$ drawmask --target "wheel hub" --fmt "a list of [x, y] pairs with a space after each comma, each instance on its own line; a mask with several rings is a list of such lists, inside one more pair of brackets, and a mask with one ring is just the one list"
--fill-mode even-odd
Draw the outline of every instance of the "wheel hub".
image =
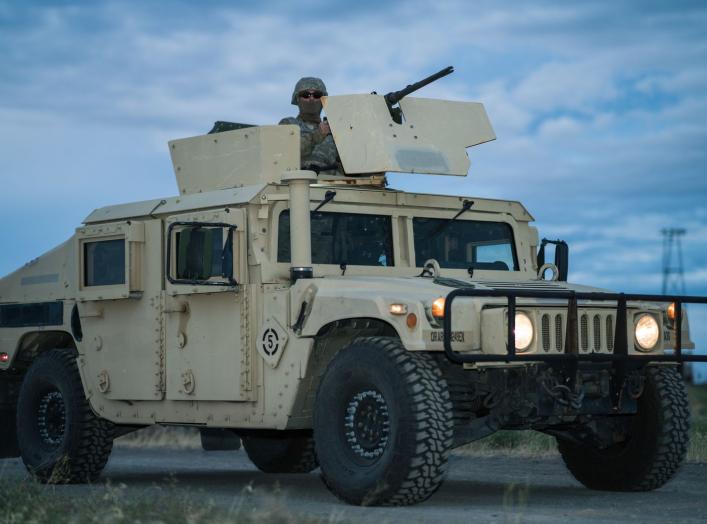
[[43, 442], [51, 446], [55, 447], [61, 444], [63, 440], [66, 422], [66, 410], [62, 394], [55, 390], [44, 394], [41, 398], [38, 407], [37, 417], [39, 432], [41, 438]]
[[384, 451], [389, 439], [390, 429], [390, 423], [387, 403], [381, 393], [375, 390], [367, 390], [356, 394], [351, 398], [347, 406], [344, 424], [346, 438], [354, 453], [364, 458], [371, 459], [379, 457]]

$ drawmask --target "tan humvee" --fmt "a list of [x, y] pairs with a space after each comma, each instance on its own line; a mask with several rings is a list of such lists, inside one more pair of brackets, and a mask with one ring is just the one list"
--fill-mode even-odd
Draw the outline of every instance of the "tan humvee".
[[91, 213], [68, 241], [0, 280], [0, 395], [2, 456], [21, 456], [31, 473], [45, 482], [78, 482], [96, 479], [106, 462], [115, 436], [154, 424], [198, 426], [204, 430], [206, 447], [233, 447], [239, 437], [256, 466], [268, 472], [308, 472], [320, 465], [325, 483], [336, 495], [353, 504], [410, 504], [426, 499], [442, 482], [450, 449], [503, 429], [535, 429], [557, 436], [561, 453], [574, 475], [591, 489], [652, 490], [670, 479], [683, 459], [687, 444], [687, 402], [680, 377], [663, 347], [690, 345], [680, 309], [668, 320], [661, 298], [614, 295], [563, 281], [567, 263], [561, 254], [552, 265], [537, 256], [541, 244], [530, 214], [519, 202], [408, 193], [382, 187], [385, 171], [465, 176], [470, 166], [465, 148], [495, 139], [482, 104], [414, 98], [401, 100], [402, 124], [393, 121], [381, 95], [351, 95], [322, 99], [348, 177], [328, 177], [301, 170], [297, 126], [252, 127], [169, 142], [180, 196], [101, 208]]

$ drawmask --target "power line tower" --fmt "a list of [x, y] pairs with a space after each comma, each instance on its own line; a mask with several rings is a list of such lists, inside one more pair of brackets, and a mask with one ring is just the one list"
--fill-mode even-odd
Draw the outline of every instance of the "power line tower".
[[[667, 294], [671, 291], [681, 295], [685, 295], [685, 285], [681, 241], [681, 237], [685, 235], [687, 229], [681, 228], [667, 228], [662, 230], [663, 240], [663, 269], [662, 294]], [[673, 256], [673, 252], [675, 252], [675, 262]]]

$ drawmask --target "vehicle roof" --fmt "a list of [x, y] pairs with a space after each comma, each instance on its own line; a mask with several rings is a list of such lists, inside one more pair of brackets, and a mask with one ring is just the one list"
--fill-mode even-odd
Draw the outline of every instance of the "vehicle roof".
[[[144, 217], [155, 215], [174, 214], [194, 210], [251, 203], [263, 192], [266, 200], [286, 200], [288, 189], [286, 185], [278, 184], [258, 184], [247, 186], [178, 196], [162, 199], [156, 199], [104, 207], [95, 210], [82, 222], [89, 224]], [[388, 189], [335, 186], [337, 193], [336, 201], [340, 203], [357, 203], [371, 205], [409, 207], [456, 210], [460, 208], [463, 201], [469, 199], [474, 201], [473, 212], [507, 213], [516, 220], [525, 222], [532, 221], [533, 217], [520, 202], [463, 196], [415, 193]], [[332, 187], [325, 184], [312, 185], [312, 200], [323, 198], [324, 192]]]
[[230, 205], [236, 205], [248, 203], [265, 188], [267, 184], [258, 184], [236, 188], [224, 189], [200, 193], [195, 193], [161, 199], [155, 199], [130, 203], [108, 206], [96, 209], [85, 218], [83, 223], [87, 224], [149, 216], [154, 213], [161, 214], [172, 214], [191, 210]]

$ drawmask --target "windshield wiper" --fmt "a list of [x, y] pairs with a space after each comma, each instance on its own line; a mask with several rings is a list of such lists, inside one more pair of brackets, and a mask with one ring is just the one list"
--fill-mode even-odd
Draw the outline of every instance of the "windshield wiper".
[[325, 193], [325, 197], [316, 208], [315, 208], [313, 212], [316, 212], [322, 207], [328, 203], [332, 200], [333, 200], [336, 195], [336, 191], [328, 191]]
[[468, 211], [473, 205], [475, 201], [469, 200], [464, 200], [461, 210], [453, 217], [445, 222], [441, 224], [431, 233], [427, 237], [428, 239], [436, 235], [445, 229], [460, 216], [464, 213]]

